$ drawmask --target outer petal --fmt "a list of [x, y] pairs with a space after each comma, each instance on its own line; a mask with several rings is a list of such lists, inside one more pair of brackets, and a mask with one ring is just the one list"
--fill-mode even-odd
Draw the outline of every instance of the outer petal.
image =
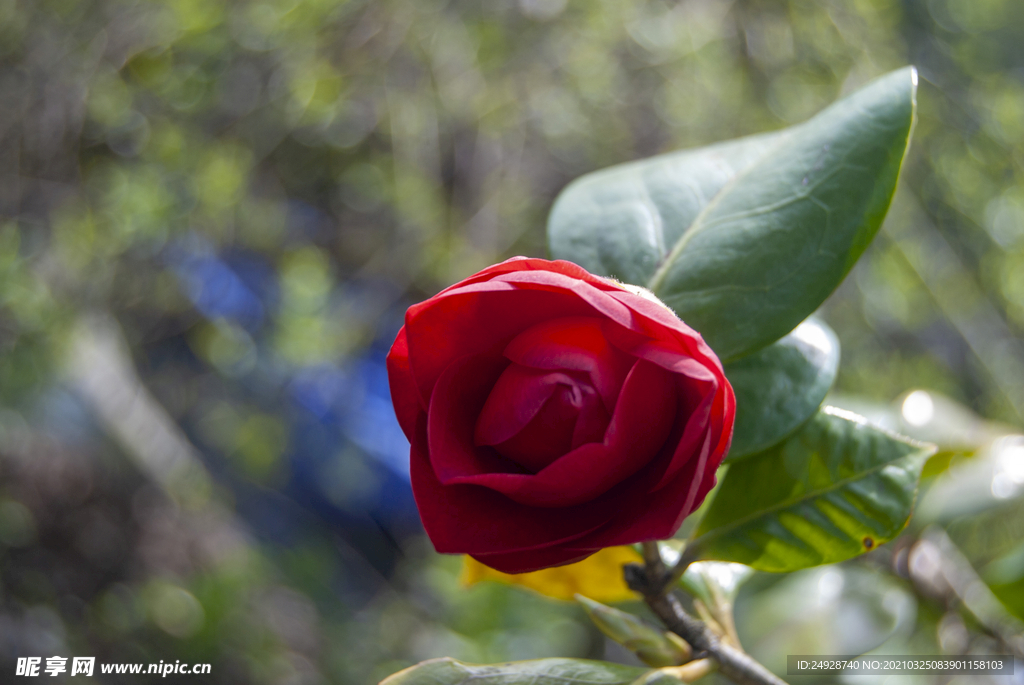
[[525, 573], [547, 568], [569, 564], [581, 561], [597, 551], [598, 549], [583, 551], [560, 547], [556, 548], [547, 548], [524, 552], [516, 552], [504, 554], [478, 555], [471, 555], [475, 559], [488, 566], [504, 573], [514, 574]]
[[634, 311], [639, 327], [632, 329], [646, 334], [650, 337], [657, 339], [664, 344], [673, 341], [682, 345], [687, 355], [697, 359], [704, 365], [724, 375], [723, 367], [717, 356], [704, 341], [700, 334], [691, 328], [666, 307], [634, 293], [626, 291], [609, 292], [609, 296], [620, 301]]
[[563, 546], [606, 524], [615, 513], [598, 501], [582, 507], [569, 507], [552, 516], [551, 510], [521, 505], [492, 490], [472, 485], [442, 485], [434, 473], [426, 454], [426, 419], [421, 416], [411, 450], [411, 477], [414, 496], [425, 530], [439, 553], [466, 553], [475, 555], [512, 553]]
[[426, 405], [421, 403], [414, 378], [410, 367], [406, 330], [404, 326], [399, 332], [386, 360], [390, 392], [397, 418], [407, 438], [411, 441], [419, 413], [426, 410]]
[[626, 327], [630, 327], [633, 322], [633, 311], [607, 292], [588, 283], [559, 273], [544, 271], [529, 271], [504, 274], [497, 277], [490, 282], [514, 284], [520, 290], [544, 290], [556, 292], [570, 292], [589, 304], [601, 315]]
[[713, 465], [716, 470], [729, 451], [732, 441], [736, 410], [736, 402], [734, 392], [730, 384], [726, 380], [720, 406], [720, 411], [717, 405], [712, 418], [712, 424], [720, 430], [719, 441], [714, 453], [722, 455], [719, 461]]
[[689, 460], [685, 468], [670, 485], [650, 493], [638, 482], [625, 489], [626, 494], [618, 501], [619, 513], [607, 525], [569, 543], [564, 546], [579, 551], [583, 551], [656, 539], [666, 539], [673, 535], [686, 517], [698, 508], [715, 482], [715, 469], [708, 469], [709, 455], [705, 449], [698, 458]]
[[571, 262], [563, 260], [550, 260], [517, 256], [486, 268], [438, 293], [443, 294], [453, 289], [472, 283], [489, 280], [499, 275], [512, 272], [538, 270], [562, 274], [588, 283], [603, 290], [612, 291], [624, 290], [622, 286], [614, 281], [591, 274], [581, 267]]
[[682, 426], [682, 430], [677, 433], [675, 445], [663, 474], [654, 488], [663, 487], [674, 480], [682, 468], [703, 449], [710, 450], [718, 443], [717, 436], [713, 444], [708, 445], [708, 436], [713, 432], [711, 423], [712, 413], [716, 398], [717, 384], [706, 389], [706, 394], [697, 397], [695, 402], [690, 403], [686, 412], [680, 415], [677, 426]]
[[595, 315], [594, 309], [571, 293], [518, 290], [510, 283], [479, 283], [464, 291], [456, 291], [410, 308], [405, 317], [411, 373], [416, 380], [422, 406], [426, 406], [437, 379], [452, 361], [462, 356], [479, 354], [498, 355], [515, 335], [539, 323], [559, 318]]
[[665, 305], [655, 302], [648, 298], [624, 289], [608, 293], [612, 297], [618, 300], [635, 312], [641, 315], [646, 319], [657, 324], [662, 327], [678, 331], [689, 338], [702, 339], [699, 333], [687, 325]]

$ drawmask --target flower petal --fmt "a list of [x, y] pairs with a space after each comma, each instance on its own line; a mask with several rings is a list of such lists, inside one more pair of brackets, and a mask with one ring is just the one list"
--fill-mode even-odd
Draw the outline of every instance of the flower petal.
[[417, 416], [426, 409], [425, 403], [421, 403], [410, 368], [406, 330], [403, 326], [390, 350], [386, 360], [390, 392], [398, 421], [407, 438], [411, 441]]
[[488, 394], [476, 424], [474, 441], [478, 445], [495, 445], [510, 439], [522, 430], [537, 414], [558, 388], [559, 384], [573, 384], [572, 380], [563, 374], [537, 370], [512, 363], [506, 368]]
[[504, 494], [519, 503], [536, 507], [565, 507], [593, 500], [642, 468], [658, 453], [672, 429], [676, 416], [676, 390], [672, 376], [655, 365], [641, 360], [637, 362], [625, 382], [617, 405], [602, 443], [590, 443], [573, 450], [534, 475], [506, 473], [487, 473], [454, 478], [446, 482], [482, 485]]
[[593, 395], [584, 395], [584, 404], [577, 417], [572, 436], [571, 449], [575, 449], [587, 443], [599, 443], [603, 442], [610, 420], [609, 414], [602, 400], [594, 392]]
[[442, 291], [439, 295], [464, 285], [488, 280], [505, 273], [534, 270], [558, 273], [576, 279], [581, 280], [605, 291], [618, 291], [623, 290], [622, 286], [612, 280], [597, 276], [588, 272], [574, 263], [563, 260], [550, 260], [517, 256], [488, 267]]
[[550, 567], [561, 566], [581, 561], [599, 550], [582, 551], [571, 549], [549, 547], [532, 551], [501, 554], [479, 555], [471, 555], [476, 560], [489, 567], [507, 574], [516, 574], [527, 573]]
[[499, 355], [510, 340], [523, 331], [539, 323], [558, 318], [594, 315], [593, 308], [572, 293], [555, 293], [544, 291], [518, 290], [509, 283], [488, 282], [474, 285], [469, 292], [453, 291], [410, 308], [406, 315], [406, 328], [409, 361], [412, 375], [416, 382], [422, 405], [427, 406], [434, 384], [452, 361], [462, 356], [481, 354]]
[[499, 453], [521, 465], [531, 473], [537, 473], [572, 449], [575, 430], [580, 413], [580, 404], [600, 405], [601, 401], [590, 387], [580, 384], [574, 387], [560, 386], [552, 395], [533, 419], [511, 438], [494, 446]]
[[439, 553], [466, 553], [476, 555], [502, 553], [512, 554], [564, 545], [606, 524], [615, 512], [600, 502], [581, 507], [569, 507], [552, 516], [551, 510], [521, 505], [492, 490], [472, 485], [443, 485], [434, 473], [426, 449], [426, 417], [420, 416], [411, 447], [411, 478], [414, 495], [424, 528]]
[[[689, 390], [686, 412], [681, 413], [679, 423], [684, 429], [675, 438], [675, 447], [662, 476], [653, 488], [660, 488], [672, 481], [685, 464], [700, 454], [703, 444], [705, 449], [711, 449], [706, 443], [711, 429], [711, 416], [716, 397], [717, 384], [704, 388], [706, 394], [701, 396], [693, 391], [701, 388], [693, 388], [692, 384], [687, 387], [678, 387], [678, 393], [685, 398]], [[679, 386], [687, 385], [680, 381]]]
[[427, 450], [433, 470], [440, 482], [448, 483], [459, 477], [493, 473], [522, 473], [522, 468], [501, 456], [493, 448], [476, 446], [473, 439], [477, 418], [476, 409], [483, 405], [488, 392], [509, 362], [503, 358], [475, 355], [461, 358], [450, 364], [436, 384], [427, 414]]
[[543, 290], [561, 292], [570, 292], [589, 304], [601, 315], [628, 328], [632, 326], [634, 314], [632, 310], [612, 296], [610, 292], [598, 288], [588, 282], [559, 273], [547, 271], [523, 271], [499, 275], [490, 282], [501, 282], [514, 284], [518, 289], [529, 290]]
[[561, 369], [582, 371], [589, 374], [591, 381], [600, 394], [609, 413], [614, 411], [622, 384], [636, 360], [608, 343], [603, 331], [602, 320], [594, 317], [574, 317], [545, 322], [532, 327], [516, 336], [504, 350], [505, 356], [518, 364], [543, 369]]
[[594, 548], [637, 543], [646, 540], [666, 539], [674, 535], [685, 518], [699, 507], [715, 483], [716, 469], [711, 467], [709, 449], [702, 449], [699, 457], [687, 461], [684, 469], [680, 471], [670, 486], [649, 492], [640, 482], [623, 483], [623, 495], [616, 502], [619, 514], [605, 526], [566, 545], [570, 549], [581, 553]]
[[721, 362], [699, 333], [687, 325], [665, 306], [659, 305], [643, 297], [627, 291], [614, 291], [608, 293], [610, 297], [619, 301], [631, 308], [635, 314], [634, 320], [636, 324], [631, 330], [646, 334], [648, 338], [656, 339], [664, 345], [670, 341], [681, 346], [687, 356], [697, 359], [703, 366], [724, 374]]

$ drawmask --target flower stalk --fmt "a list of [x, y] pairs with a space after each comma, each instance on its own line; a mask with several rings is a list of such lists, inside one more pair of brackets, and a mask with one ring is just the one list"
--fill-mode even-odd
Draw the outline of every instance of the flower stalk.
[[[645, 565], [633, 564], [624, 567], [625, 579], [630, 588], [644, 596], [645, 601], [666, 627], [693, 647], [695, 657], [699, 659], [710, 659], [717, 663], [720, 672], [738, 685], [785, 685], [787, 684], [743, 651], [733, 646], [713, 631], [707, 624], [688, 613], [671, 591], [675, 581], [669, 579], [679, 577], [693, 558], [684, 552], [671, 571], [667, 571], [656, 542], [643, 542]], [[682, 571], [676, 572], [685, 561]]]

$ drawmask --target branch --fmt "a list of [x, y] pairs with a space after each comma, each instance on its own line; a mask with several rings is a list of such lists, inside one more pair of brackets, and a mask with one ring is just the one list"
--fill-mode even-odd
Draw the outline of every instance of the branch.
[[670, 570], [666, 569], [657, 541], [644, 541], [642, 545], [646, 568], [646, 573], [649, 579], [657, 579], [650, 586], [652, 591], [663, 594], [667, 588], [674, 587], [680, 580], [691, 563], [697, 560], [699, 554], [698, 549], [693, 543], [688, 543]]
[[642, 594], [647, 604], [669, 630], [681, 637], [692, 646], [696, 655], [709, 657], [718, 663], [720, 672], [740, 685], [786, 685], [786, 683], [744, 652], [725, 643], [704, 623], [687, 613], [678, 600], [671, 592], [667, 592], [669, 578], [673, 577], [679, 563], [671, 572], [667, 572], [655, 542], [644, 542], [645, 565], [630, 564], [624, 567], [626, 581], [630, 588]]

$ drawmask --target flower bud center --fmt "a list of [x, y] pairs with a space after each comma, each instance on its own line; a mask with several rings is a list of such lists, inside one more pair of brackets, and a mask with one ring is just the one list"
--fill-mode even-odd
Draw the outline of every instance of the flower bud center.
[[477, 421], [475, 440], [477, 445], [489, 445], [530, 472], [536, 473], [568, 452], [588, 442], [601, 442], [610, 419], [601, 399], [585, 373], [541, 370], [513, 364], [502, 374], [492, 391]]

